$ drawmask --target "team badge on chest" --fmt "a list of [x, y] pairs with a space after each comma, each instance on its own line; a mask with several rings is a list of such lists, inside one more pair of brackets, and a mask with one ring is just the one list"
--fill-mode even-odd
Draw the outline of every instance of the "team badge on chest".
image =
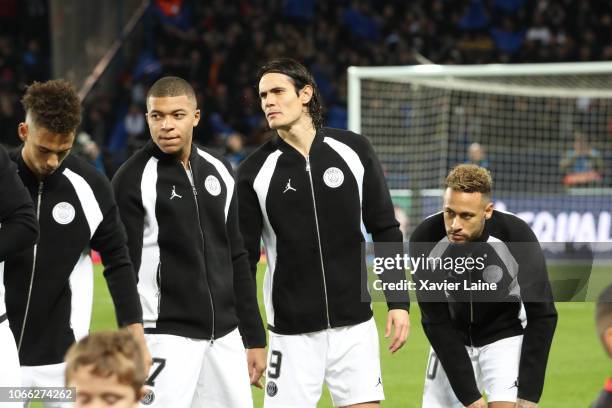
[[324, 182], [328, 187], [335, 188], [339, 187], [343, 183], [344, 179], [344, 174], [339, 168], [335, 167], [330, 167], [324, 172], [323, 177]]
[[205, 180], [205, 189], [213, 196], [218, 196], [221, 192], [221, 185], [218, 179], [218, 178], [213, 175], [209, 175]]
[[70, 203], [66, 202], [60, 202], [53, 207], [52, 212], [53, 219], [59, 224], [64, 225], [71, 223], [75, 217], [75, 209]]
[[483, 274], [483, 278], [485, 282], [490, 283], [497, 283], [501, 281], [503, 276], [503, 270], [500, 266], [496, 265], [489, 265], [484, 269]]

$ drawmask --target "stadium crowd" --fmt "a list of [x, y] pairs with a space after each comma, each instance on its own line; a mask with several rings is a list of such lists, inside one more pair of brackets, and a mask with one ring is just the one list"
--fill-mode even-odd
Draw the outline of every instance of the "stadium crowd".
[[[96, 89], [92, 98], [88, 98], [82, 124], [81, 150], [110, 176], [127, 156], [148, 138], [143, 116], [146, 88], [157, 78], [168, 73], [184, 77], [194, 85], [204, 116], [194, 135], [198, 143], [228, 151], [234, 163], [265, 139], [266, 127], [254, 86], [257, 67], [270, 58], [286, 55], [304, 62], [319, 84], [326, 108], [326, 125], [346, 129], [346, 68], [351, 65], [408, 65], [429, 61], [442, 64], [474, 64], [500, 62], [549, 62], [606, 60], [612, 58], [612, 4], [605, 2], [562, 1], [490, 0], [379, 1], [253, 0], [200, 2], [187, 0], [154, 0], [144, 19], [148, 45], [127, 59], [114, 89]], [[2, 0], [0, 6], [0, 143], [14, 147], [19, 141], [14, 130], [21, 115], [18, 96], [26, 83], [50, 78], [48, 24], [41, 23], [48, 14], [45, 1]]]

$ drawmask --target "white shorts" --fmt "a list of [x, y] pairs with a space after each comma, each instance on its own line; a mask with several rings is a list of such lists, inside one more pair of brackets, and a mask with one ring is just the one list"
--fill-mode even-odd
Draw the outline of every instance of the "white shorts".
[[[466, 347], [471, 360], [478, 388], [486, 396], [488, 402], [503, 401], [516, 402], [518, 389], [517, 384], [519, 366], [523, 335], [498, 340], [493, 343], [480, 347]], [[430, 349], [428, 364], [426, 374], [422, 408], [459, 408], [464, 406], [457, 398], [452, 389], [446, 374], [435, 353]]]
[[282, 335], [270, 332], [269, 339], [268, 363], [264, 407], [269, 408], [315, 408], [322, 392], [323, 381], [328, 385], [334, 406], [343, 406], [367, 402], [385, 400], [381, 376], [378, 334], [373, 318], [361, 324], [296, 335]]
[[[65, 363], [60, 363], [58, 364], [35, 366], [21, 366], [22, 386], [27, 387], [41, 388], [42, 387], [65, 387]], [[45, 402], [44, 405], [47, 408], [57, 408], [72, 407], [73, 403], [63, 402]]]
[[[17, 387], [21, 386], [21, 377], [19, 363], [18, 354], [13, 334], [9, 327], [8, 320], [6, 320], [0, 324], [0, 359], [1, 363], [0, 374], [0, 386], [5, 387]], [[0, 407], [21, 407], [23, 403], [16, 403], [0, 402]]]
[[145, 337], [153, 362], [146, 386], [148, 391], [141, 402], [141, 407], [164, 407], [183, 408], [190, 407], [225, 408], [249, 408], [253, 406], [247, 363], [246, 352], [239, 331], [235, 330], [216, 340], [212, 345], [210, 341], [163, 334], [147, 334]]

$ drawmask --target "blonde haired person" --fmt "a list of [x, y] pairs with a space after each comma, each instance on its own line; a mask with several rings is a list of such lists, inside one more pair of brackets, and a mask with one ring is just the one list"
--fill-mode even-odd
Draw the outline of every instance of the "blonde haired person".
[[71, 346], [66, 356], [66, 387], [76, 387], [76, 408], [87, 407], [101, 407], [110, 406], [118, 408], [138, 407], [144, 391], [143, 386], [146, 378], [142, 353], [138, 344], [132, 335], [126, 330], [92, 333]]
[[[453, 168], [446, 178], [442, 211], [423, 220], [411, 235], [409, 251], [412, 257], [424, 256], [444, 260], [444, 265], [420, 270], [413, 275], [418, 287], [417, 295], [422, 314], [422, 325], [431, 345], [423, 398], [423, 408], [453, 408], [466, 406], [470, 408], [536, 408], [543, 389], [546, 366], [558, 315], [552, 301], [545, 260], [536, 237], [527, 224], [514, 215], [494, 210], [492, 199], [493, 182], [489, 171], [476, 165], [464, 164]], [[442, 290], [430, 283], [442, 284]]]

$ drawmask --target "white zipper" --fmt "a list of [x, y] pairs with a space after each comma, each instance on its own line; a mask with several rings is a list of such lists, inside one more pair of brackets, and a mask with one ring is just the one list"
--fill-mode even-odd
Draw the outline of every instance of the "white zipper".
[[[195, 174], [191, 165], [191, 163], [189, 160], [189, 170], [185, 169], [186, 173], [190, 170], [192, 178], [187, 174], [192, 190], [193, 195], [195, 203], [198, 222], [198, 226], [202, 240], [202, 244], [205, 245], [205, 240], [204, 235], [202, 229], [200, 217], [199, 212], [199, 206], [197, 200], [197, 191], [195, 185]], [[211, 290], [210, 286], [210, 282], [207, 269], [206, 270], [207, 287], [211, 306], [212, 314], [212, 324], [211, 339], [210, 341], [211, 345], [214, 344], [215, 330], [215, 312], [213, 299]]]
[[[38, 244], [35, 244], [33, 250], [33, 257], [31, 275], [26, 304], [20, 335], [17, 347], [18, 351], [21, 349], [29, 309], [31, 298], [33, 286], [35, 271], [36, 262], [37, 256], [37, 250]], [[43, 186], [42, 180], [39, 184], [37, 198], [36, 217], [38, 222], [40, 219], [40, 210], [42, 194]]]
[[325, 304], [326, 313], [327, 321], [327, 327], [331, 328], [329, 312], [327, 290], [326, 283], [325, 270], [323, 258], [318, 219], [315, 196], [310, 164], [309, 155], [306, 158], [306, 170], [308, 174], [311, 190], [314, 211], [314, 215], [316, 228], [320, 259], [322, 274], [324, 288]]

